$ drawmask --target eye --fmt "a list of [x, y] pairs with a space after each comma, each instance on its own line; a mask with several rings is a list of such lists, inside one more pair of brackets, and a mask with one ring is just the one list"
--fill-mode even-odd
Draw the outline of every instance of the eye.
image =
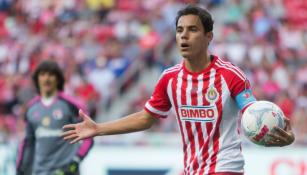
[[177, 27], [176, 30], [177, 33], [181, 33], [183, 30], [183, 28], [181, 27]]
[[197, 32], [198, 30], [199, 29], [195, 26], [193, 26], [188, 29], [193, 32]]

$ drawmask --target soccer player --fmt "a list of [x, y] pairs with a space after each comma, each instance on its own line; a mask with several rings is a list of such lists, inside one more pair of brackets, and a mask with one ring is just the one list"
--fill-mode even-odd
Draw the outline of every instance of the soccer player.
[[[118, 120], [104, 123], [96, 123], [81, 111], [79, 112], [84, 120], [82, 123], [65, 125], [64, 129], [70, 129], [63, 134], [64, 139], [74, 143], [80, 140], [100, 135], [120, 134], [144, 130], [149, 128], [154, 124], [156, 120], [167, 117], [169, 110], [172, 108], [176, 114], [179, 126], [183, 144], [184, 162], [184, 175], [242, 175], [244, 163], [240, 148], [241, 144], [237, 125], [238, 113], [256, 100], [253, 96], [250, 85], [245, 75], [240, 69], [229, 62], [225, 61], [214, 55], [209, 55], [207, 51], [209, 44], [213, 37], [213, 21], [210, 14], [205, 10], [197, 6], [189, 5], [178, 12], [176, 20], [176, 38], [177, 46], [183, 58], [183, 62], [165, 70], [158, 81], [151, 97], [145, 105], [144, 110], [138, 112], [127, 116]], [[291, 144], [295, 139], [290, 127], [288, 119], [285, 128], [276, 128], [276, 132], [269, 134], [273, 137], [272, 141], [267, 141], [267, 146], [283, 146]]]
[[33, 75], [33, 80], [36, 88], [39, 95], [32, 100], [29, 104], [25, 116], [26, 128], [25, 137], [20, 147], [17, 159], [17, 175], [28, 175], [32, 174], [39, 175], [79, 175], [79, 162], [85, 157], [92, 146], [93, 142], [93, 138], [86, 139], [80, 144], [71, 145], [61, 138], [62, 128], [65, 124], [81, 122], [78, 112], [80, 107], [68, 97], [61, 92], [64, 88], [64, 77], [62, 72], [57, 63], [52, 61], [44, 61], [37, 67]]

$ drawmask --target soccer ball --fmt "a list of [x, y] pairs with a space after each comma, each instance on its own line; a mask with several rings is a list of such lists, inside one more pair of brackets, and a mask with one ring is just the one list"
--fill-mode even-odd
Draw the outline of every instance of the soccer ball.
[[269, 139], [271, 138], [266, 134], [269, 132], [276, 126], [282, 128], [284, 128], [285, 124], [284, 119], [284, 115], [281, 109], [275, 104], [271, 102], [267, 101], [257, 101], [247, 107], [242, 116], [241, 123], [241, 127], [245, 136], [251, 141], [256, 144], [259, 145], [265, 145], [265, 141]]

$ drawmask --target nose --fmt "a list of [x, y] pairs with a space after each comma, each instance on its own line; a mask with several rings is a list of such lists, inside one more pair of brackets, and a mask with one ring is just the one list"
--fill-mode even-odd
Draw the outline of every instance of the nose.
[[183, 30], [180, 35], [180, 38], [183, 39], [188, 39], [188, 31], [187, 30]]

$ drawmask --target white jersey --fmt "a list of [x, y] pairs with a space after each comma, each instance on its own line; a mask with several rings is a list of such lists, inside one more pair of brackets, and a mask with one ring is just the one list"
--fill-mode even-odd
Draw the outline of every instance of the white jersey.
[[[241, 144], [238, 129], [238, 116], [240, 110], [236, 102], [236, 97], [250, 87], [245, 75], [239, 68], [214, 56], [211, 56], [212, 60], [209, 66], [199, 73], [193, 73], [188, 71], [183, 63], [174, 66], [164, 71], [156, 86], [152, 96], [145, 106], [145, 110], [154, 116], [161, 118], [166, 118], [172, 106], [176, 115], [182, 138], [184, 155], [184, 174], [191, 175], [195, 174], [200, 175], [218, 172], [243, 172], [244, 161], [241, 152]], [[250, 94], [244, 94], [247, 98]]]

